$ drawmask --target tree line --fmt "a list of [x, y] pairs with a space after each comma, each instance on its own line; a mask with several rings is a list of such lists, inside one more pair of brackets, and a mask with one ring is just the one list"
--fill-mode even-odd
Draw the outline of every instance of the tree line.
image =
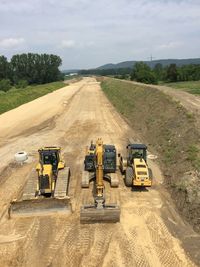
[[149, 67], [148, 65], [143, 62], [138, 62], [131, 68], [109, 69], [103, 69], [81, 70], [79, 74], [86, 75], [95, 75], [110, 76], [114, 76], [115, 78], [126, 79], [134, 80], [139, 82], [156, 84], [161, 81], [164, 82], [168, 82], [191, 81], [195, 81], [200, 80], [200, 65], [191, 64], [178, 67], [176, 64], [171, 64], [168, 66], [163, 67], [160, 63], [156, 64], [154, 68]]
[[64, 79], [63, 74], [60, 72], [59, 67], [63, 63], [60, 57], [56, 55], [50, 54], [39, 54], [31, 53], [25, 54], [18, 54], [13, 56], [9, 62], [5, 56], [0, 56], [0, 89], [5, 91], [9, 90], [11, 86], [15, 86], [17, 88], [23, 88], [30, 84], [42, 84], [56, 81]]

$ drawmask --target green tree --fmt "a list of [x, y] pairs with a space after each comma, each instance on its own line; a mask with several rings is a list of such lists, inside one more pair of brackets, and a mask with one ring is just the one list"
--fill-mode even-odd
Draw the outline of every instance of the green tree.
[[39, 84], [47, 83], [59, 80], [61, 78], [61, 74], [59, 68], [59, 67], [62, 63], [62, 61], [60, 57], [55, 55], [41, 54], [42, 55], [37, 54], [29, 53], [28, 54], [14, 55], [11, 59], [11, 67], [13, 75], [13, 81], [16, 85], [20, 80], [25, 80], [30, 84], [34, 83]]
[[0, 56], [0, 81], [1, 79], [5, 79], [9, 78], [9, 70], [10, 72], [9, 66], [9, 62], [8, 62], [6, 57], [4, 56]]
[[133, 68], [131, 75], [131, 80], [133, 80], [144, 83], [149, 83], [156, 84], [157, 82], [156, 76], [148, 65], [143, 62], [137, 62]]
[[176, 64], [170, 64], [170, 65], [167, 69], [167, 75], [166, 79], [171, 82], [177, 82], [178, 78], [178, 72]]
[[161, 63], [157, 63], [154, 68], [153, 71], [155, 73], [157, 80], [161, 80], [159, 81], [163, 80], [164, 73], [162, 64]]

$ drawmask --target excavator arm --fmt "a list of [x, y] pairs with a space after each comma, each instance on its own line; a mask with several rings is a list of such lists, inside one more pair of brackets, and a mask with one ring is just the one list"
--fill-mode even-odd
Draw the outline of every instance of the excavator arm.
[[103, 172], [103, 143], [101, 139], [98, 139], [96, 149], [96, 193], [97, 197], [103, 197], [104, 186], [103, 177], [104, 173]]
[[104, 151], [103, 143], [102, 139], [98, 139], [96, 143], [96, 147], [95, 154], [96, 158], [95, 167], [95, 189], [94, 204], [92, 205], [85, 205], [81, 207], [80, 215], [80, 219], [81, 223], [110, 222], [114, 223], [120, 221], [120, 209], [118, 205], [114, 204], [107, 204], [105, 203], [104, 192], [105, 187], [104, 186], [104, 159], [103, 161]]

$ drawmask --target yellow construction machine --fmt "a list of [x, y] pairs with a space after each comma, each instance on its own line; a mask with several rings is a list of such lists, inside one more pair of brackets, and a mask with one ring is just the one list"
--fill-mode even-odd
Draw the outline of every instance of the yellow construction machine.
[[150, 168], [148, 168], [147, 161], [147, 146], [143, 144], [137, 144], [129, 143], [126, 148], [127, 148], [127, 155], [128, 156], [124, 157], [119, 154], [120, 160], [119, 159], [121, 173], [126, 175], [125, 176], [125, 185], [128, 187], [148, 187], [152, 186], [152, 172]]
[[92, 142], [86, 154], [84, 162], [84, 170], [82, 178], [82, 188], [88, 188], [91, 181], [94, 181], [94, 191], [93, 189], [94, 204], [88, 204], [81, 207], [80, 214], [80, 219], [81, 223], [110, 222], [114, 223], [120, 221], [120, 207], [116, 204], [110, 204], [106, 203], [105, 198], [105, 190], [104, 179], [110, 182], [112, 187], [118, 187], [119, 183], [118, 178], [116, 172], [116, 148], [112, 145], [104, 145], [102, 139], [98, 139], [95, 146]]
[[61, 147], [44, 147], [38, 150], [39, 154], [39, 161], [35, 169], [33, 169], [25, 185], [21, 198], [17, 200], [13, 200], [10, 205], [9, 212], [9, 216], [33, 216], [49, 214], [49, 213], [54, 212], [59, 213], [57, 212], [67, 213], [71, 212], [71, 204], [70, 199], [68, 196], [68, 192], [70, 176], [70, 167], [65, 167], [65, 163], [61, 156]]

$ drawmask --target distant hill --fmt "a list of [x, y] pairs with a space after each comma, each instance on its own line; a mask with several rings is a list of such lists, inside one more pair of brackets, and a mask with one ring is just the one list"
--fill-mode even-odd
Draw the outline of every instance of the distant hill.
[[[158, 62], [164, 66], [166, 66], [171, 64], [175, 64], [178, 66], [193, 64], [200, 64], [200, 58], [197, 58], [193, 59], [164, 59], [149, 61], [142, 61], [151, 67], [153, 68]], [[106, 64], [99, 67], [96, 69], [111, 69], [128, 68], [132, 68], [135, 64], [135, 63], [139, 61], [124, 61], [126, 62], [122, 62], [115, 64], [111, 64], [113, 63]]]
[[65, 74], [74, 73], [78, 73], [79, 71], [79, 69], [71, 69], [67, 70], [62, 70], [61, 72]]

